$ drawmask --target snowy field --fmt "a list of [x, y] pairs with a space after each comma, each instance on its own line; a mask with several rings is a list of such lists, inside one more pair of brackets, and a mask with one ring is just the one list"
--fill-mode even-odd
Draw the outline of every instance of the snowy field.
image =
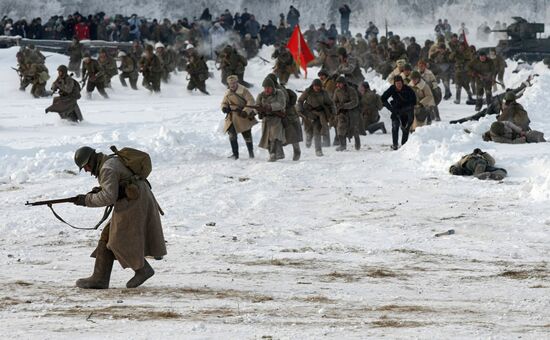
[[[94, 93], [93, 100], [79, 100], [85, 121], [77, 126], [61, 121], [56, 114], [43, 114], [51, 99], [36, 99], [18, 90], [18, 79], [14, 70], [16, 49], [0, 50], [0, 207], [3, 217], [0, 223], [0, 323], [5, 339], [110, 338], [147, 339], [263, 339], [446, 338], [543, 339], [550, 335], [550, 278], [549, 255], [550, 149], [547, 144], [509, 145], [482, 142], [481, 136], [495, 118], [451, 126], [447, 121], [473, 114], [473, 107], [445, 102], [440, 107], [442, 122], [418, 130], [398, 152], [390, 152], [391, 134], [363, 136], [361, 151], [335, 152], [331, 146], [320, 159], [302, 145], [302, 160], [293, 163], [291, 147], [286, 147], [287, 159], [269, 164], [265, 150], [256, 149], [256, 159], [248, 160], [242, 139], [240, 161], [227, 160], [231, 147], [221, 131], [223, 116], [218, 107], [224, 91], [213, 64], [209, 64], [216, 78], [207, 81], [211, 97], [185, 91], [185, 73], [180, 73], [156, 95], [121, 87], [116, 77], [108, 101]], [[74, 288], [74, 280], [90, 275], [94, 262], [89, 256], [99, 238], [99, 231], [76, 231], [57, 222], [46, 207], [25, 207], [24, 202], [71, 196], [89, 191], [97, 180], [77, 171], [72, 155], [79, 146], [90, 145], [105, 153], [112, 144], [142, 149], [152, 154], [154, 170], [149, 181], [166, 215], [162, 218], [169, 256], [151, 263], [157, 274], [137, 290], [122, 289], [134, 273], [115, 264], [109, 291], [90, 291]], [[520, 101], [529, 112], [533, 128], [550, 134], [550, 73], [542, 63], [513, 75], [516, 64], [510, 61], [505, 80], [510, 87], [518, 86], [531, 72], [541, 74]], [[490, 152], [510, 174], [502, 183], [450, 176], [447, 167], [477, 147]], [[80, 226], [93, 226], [103, 211], [66, 205], [58, 206], [60, 214]], [[255, 85], [253, 95], [272, 66], [253, 59], [244, 77]], [[69, 62], [65, 56], [54, 55], [46, 60], [53, 79], [57, 65]], [[303, 89], [318, 71], [312, 67], [309, 80], [291, 79], [288, 88]], [[380, 93], [388, 85], [371, 73], [365, 76]], [[433, 234], [454, 229], [455, 235], [435, 238]], [[260, 139], [260, 126], [253, 129], [255, 145]], [[385, 109], [381, 114], [389, 130], [389, 114]], [[265, 48], [260, 55], [268, 58], [271, 51]]]

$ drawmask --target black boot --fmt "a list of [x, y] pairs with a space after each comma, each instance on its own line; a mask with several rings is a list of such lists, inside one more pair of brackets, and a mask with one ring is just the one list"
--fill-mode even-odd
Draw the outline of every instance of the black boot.
[[482, 107], [483, 104], [483, 100], [481, 98], [477, 98], [475, 107], [475, 111], [480, 111]]
[[314, 142], [315, 152], [316, 156], [320, 157], [323, 156], [322, 150], [321, 137], [320, 135], [316, 135], [315, 137], [314, 135]]
[[89, 289], [105, 289], [109, 288], [110, 277], [115, 257], [113, 253], [106, 247], [106, 241], [99, 241], [95, 253], [94, 251], [96, 257], [93, 274], [90, 277], [77, 280], [75, 285], [80, 288]]
[[333, 146], [337, 146], [340, 145], [340, 140], [338, 136], [339, 135], [335, 135], [333, 143]]
[[379, 122], [371, 124], [367, 127], [367, 131], [371, 134], [374, 134], [376, 131], [381, 130], [385, 135], [387, 132], [384, 122]]
[[239, 150], [238, 143], [237, 139], [230, 139], [231, 148], [232, 150], [232, 155], [228, 158], [232, 158], [236, 160], [239, 158]]
[[135, 271], [135, 275], [127, 282], [126, 287], [129, 288], [136, 288], [138, 287], [155, 274], [154, 270], [153, 269], [148, 262], [144, 258], [144, 266], [141, 268]]
[[330, 147], [331, 145], [330, 130], [326, 129], [328, 130], [322, 135], [322, 146], [325, 147]]
[[312, 144], [313, 135], [310, 133], [306, 133], [306, 139], [305, 144], [306, 148], [310, 148]]
[[456, 91], [456, 98], [454, 102], [456, 104], [460, 104], [461, 99], [461, 95], [462, 89], [461, 87], [458, 87]]
[[279, 161], [279, 159], [284, 159], [285, 157], [284, 148], [283, 150], [282, 142], [278, 140], [275, 141], [276, 149], [276, 157]]
[[347, 141], [345, 136], [338, 136], [339, 141], [339, 145], [336, 149], [336, 151], [343, 151], [347, 149]]
[[355, 147], [356, 150], [360, 150], [361, 147], [361, 143], [359, 135], [355, 135], [354, 137]]
[[293, 161], [298, 161], [300, 159], [301, 153], [300, 147], [299, 143], [294, 143], [292, 144], [293, 148]]
[[246, 145], [248, 150], [249, 158], [254, 158], [254, 156], [253, 143], [251, 142], [246, 142]]

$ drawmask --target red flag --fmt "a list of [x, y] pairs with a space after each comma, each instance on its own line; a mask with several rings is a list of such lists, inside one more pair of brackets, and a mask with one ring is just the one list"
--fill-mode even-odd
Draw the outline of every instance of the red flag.
[[307, 64], [311, 61], [315, 59], [303, 36], [299, 27], [297, 24], [287, 45], [287, 49], [288, 48], [298, 66], [304, 70], [307, 79]]

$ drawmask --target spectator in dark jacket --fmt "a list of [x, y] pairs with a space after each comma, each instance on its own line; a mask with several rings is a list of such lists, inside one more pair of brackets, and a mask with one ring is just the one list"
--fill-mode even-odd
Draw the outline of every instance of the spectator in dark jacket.
[[346, 35], [350, 35], [349, 29], [350, 19], [351, 10], [347, 4], [346, 4], [339, 8], [339, 10], [341, 17], [341, 34]]
[[244, 25], [246, 29], [246, 33], [250, 34], [252, 38], [253, 39], [257, 39], [257, 37], [259, 33], [260, 28], [260, 24], [256, 20], [254, 15], [253, 14], [245, 25]]

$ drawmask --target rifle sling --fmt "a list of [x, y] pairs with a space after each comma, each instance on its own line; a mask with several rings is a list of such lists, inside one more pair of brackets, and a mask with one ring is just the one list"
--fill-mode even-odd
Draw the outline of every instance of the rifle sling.
[[113, 205], [110, 205], [106, 207], [103, 215], [100, 221], [92, 228], [86, 228], [76, 227], [70, 224], [57, 214], [53, 208], [52, 204], [47, 204], [48, 208], [49, 207], [53, 214], [58, 220], [74, 229], [81, 230], [97, 230], [100, 226], [104, 222], [108, 219], [113, 209]]

